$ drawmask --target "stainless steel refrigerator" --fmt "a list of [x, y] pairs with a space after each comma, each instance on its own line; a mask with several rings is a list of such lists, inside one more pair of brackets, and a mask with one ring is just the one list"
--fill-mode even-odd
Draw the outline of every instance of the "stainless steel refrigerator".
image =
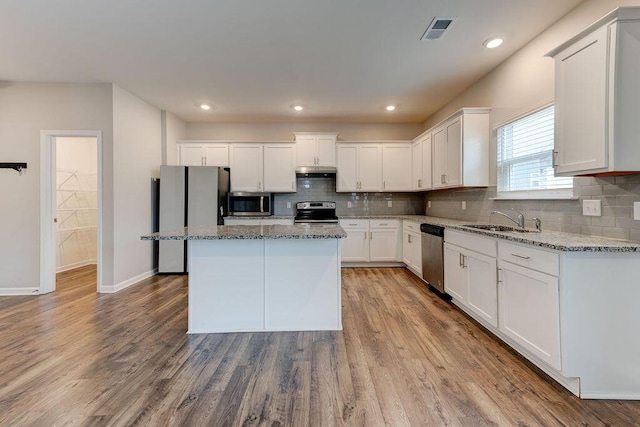
[[[160, 166], [159, 231], [167, 231], [174, 230], [187, 226], [214, 226], [223, 224], [223, 217], [227, 215], [227, 199], [230, 183], [230, 172], [228, 168], [201, 166]], [[158, 273], [187, 273], [187, 241], [181, 241], [161, 240], [159, 244]]]

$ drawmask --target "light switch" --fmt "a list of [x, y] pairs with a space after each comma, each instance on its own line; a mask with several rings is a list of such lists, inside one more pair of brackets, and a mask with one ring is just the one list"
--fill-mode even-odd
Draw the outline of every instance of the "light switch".
[[640, 220], [640, 202], [634, 202], [633, 206], [634, 208], [634, 220]]
[[462, 210], [466, 210], [466, 201], [463, 201], [462, 200], [461, 205]]
[[583, 200], [583, 215], [588, 216], [602, 216], [601, 209], [601, 200]]
[[352, 208], [352, 203], [351, 201], [347, 201], [347, 206], [348, 208]]
[[387, 203], [389, 208], [393, 207], [392, 206], [392, 201], [390, 200], [389, 199], [388, 203]]
[[431, 208], [431, 201], [428, 201], [427, 204], [427, 208]]
[[290, 209], [291, 207], [291, 202], [287, 202], [286, 205], [287, 209]]

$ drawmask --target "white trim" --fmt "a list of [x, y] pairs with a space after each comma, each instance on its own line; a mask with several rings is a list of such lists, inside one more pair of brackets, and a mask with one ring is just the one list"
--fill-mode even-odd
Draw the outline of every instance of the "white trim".
[[112, 286], [102, 286], [99, 291], [101, 293], [114, 293], [136, 284], [143, 280], [153, 276], [157, 273], [157, 269], [153, 269], [138, 275]]
[[56, 268], [56, 273], [59, 273], [82, 267], [89, 265], [93, 265], [97, 264], [97, 260], [95, 259], [89, 259], [62, 266]]
[[549, 100], [547, 100], [533, 107], [528, 107], [524, 110], [522, 110], [509, 118], [497, 124], [493, 125], [492, 129], [492, 133], [496, 133], [497, 129], [525, 117], [538, 111], [548, 107], [554, 105], [556, 99], [552, 98]]
[[55, 216], [55, 185], [56, 179], [55, 172], [55, 138], [62, 137], [81, 137], [96, 138], [97, 146], [97, 240], [97, 291], [101, 293], [102, 283], [102, 252], [103, 208], [102, 194], [103, 182], [102, 131], [80, 130], [40, 130], [40, 279], [39, 294], [50, 293], [55, 290], [56, 260], [56, 248], [55, 227], [52, 220]]
[[612, 394], [604, 393], [581, 393], [580, 398], [583, 399], [596, 399], [619, 400], [640, 400], [640, 394], [624, 394], [610, 393]]
[[39, 294], [39, 287], [27, 287], [25, 288], [0, 288], [0, 296], [14, 296], [35, 295]]
[[400, 267], [405, 267], [405, 264], [401, 262], [357, 262], [341, 261], [341, 268], [368, 267], [387, 267], [391, 268]]

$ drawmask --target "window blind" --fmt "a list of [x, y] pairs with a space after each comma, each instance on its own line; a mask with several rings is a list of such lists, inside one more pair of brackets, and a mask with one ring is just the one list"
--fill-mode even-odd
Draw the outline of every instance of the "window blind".
[[545, 193], [549, 195], [571, 193], [574, 180], [570, 177], [555, 177], [553, 165], [554, 131], [554, 106], [550, 106], [497, 128], [497, 153], [498, 193], [530, 192]]

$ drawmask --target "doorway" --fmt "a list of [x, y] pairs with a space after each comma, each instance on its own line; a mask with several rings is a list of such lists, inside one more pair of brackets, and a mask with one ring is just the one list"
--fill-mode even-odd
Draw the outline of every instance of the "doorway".
[[40, 294], [56, 291], [56, 278], [58, 274], [68, 277], [69, 273], [81, 268], [92, 270], [92, 266], [96, 266], [96, 288], [99, 293], [101, 289], [101, 249], [102, 213], [101, 192], [102, 184], [101, 151], [102, 144], [100, 131], [41, 131], [41, 267]]

